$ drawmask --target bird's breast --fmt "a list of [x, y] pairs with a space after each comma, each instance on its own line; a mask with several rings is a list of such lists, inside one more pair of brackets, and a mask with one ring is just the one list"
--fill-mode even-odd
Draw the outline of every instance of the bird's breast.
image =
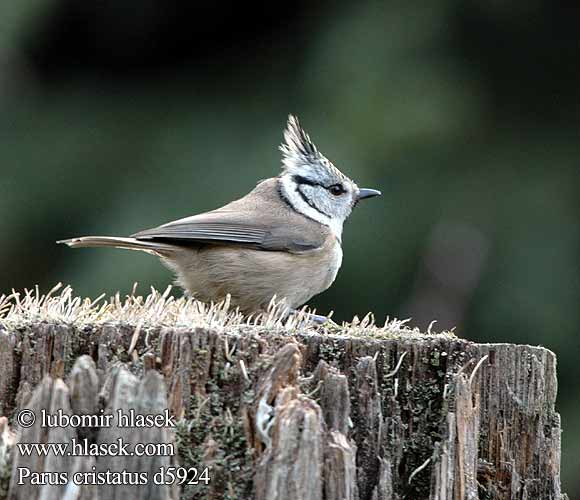
[[328, 277], [329, 281], [326, 289], [333, 283], [340, 268], [342, 263], [343, 255], [342, 248], [339, 242], [336, 239], [330, 253], [330, 258], [328, 264]]

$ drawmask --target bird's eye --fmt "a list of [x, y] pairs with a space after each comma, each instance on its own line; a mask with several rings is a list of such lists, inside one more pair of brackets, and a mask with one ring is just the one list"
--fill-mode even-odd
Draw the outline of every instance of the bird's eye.
[[336, 185], [331, 185], [328, 189], [333, 196], [338, 196], [344, 194], [346, 191], [342, 184], [334, 184]]

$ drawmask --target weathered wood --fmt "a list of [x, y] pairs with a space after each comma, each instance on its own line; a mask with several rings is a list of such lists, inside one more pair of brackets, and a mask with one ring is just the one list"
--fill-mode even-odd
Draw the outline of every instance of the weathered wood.
[[[255, 326], [215, 321], [215, 326], [177, 327], [138, 320], [122, 323], [44, 321], [29, 318], [20, 322], [0, 322], [0, 499], [81, 498], [219, 499], [434, 500], [480, 499], [491, 500], [525, 499], [564, 500], [560, 487], [560, 420], [554, 408], [557, 388], [555, 355], [545, 348], [502, 344], [476, 344], [447, 335], [421, 335], [404, 329], [395, 334], [375, 328], [315, 329], [272, 322]], [[20, 443], [70, 442], [73, 437], [101, 445], [114, 442], [175, 444], [176, 456], [135, 457], [119, 456], [22, 456], [14, 442], [16, 437]], [[150, 478], [145, 485], [46, 485], [16, 484], [18, 466], [35, 472], [118, 471], [145, 472]], [[115, 415], [111, 425], [94, 428], [41, 428], [38, 421], [30, 428], [19, 428], [15, 421], [19, 411], [26, 408], [81, 415]], [[210, 484], [155, 485], [150, 477], [158, 468], [176, 466], [209, 468]], [[177, 419], [176, 427], [120, 428], [116, 411], [160, 415], [167, 407]]]

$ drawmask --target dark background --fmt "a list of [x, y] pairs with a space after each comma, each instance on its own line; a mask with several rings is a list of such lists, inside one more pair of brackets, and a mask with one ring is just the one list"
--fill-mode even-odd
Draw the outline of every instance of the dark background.
[[350, 2], [297, 2], [258, 4], [153, 0], [98, 1], [58, 0], [7, 1], [0, 3], [0, 292], [39, 285], [44, 292], [61, 280], [82, 295], [129, 291], [136, 280], [145, 294], [150, 284], [163, 289], [173, 278], [149, 255], [106, 249], [71, 250], [53, 243], [58, 239], [85, 234], [122, 235], [221, 205], [248, 192], [259, 179], [276, 175], [281, 165], [277, 149], [288, 112], [296, 113], [322, 151], [362, 186], [380, 188], [385, 196], [359, 205], [345, 229], [343, 267], [332, 289], [310, 302], [323, 313], [333, 309], [338, 320], [373, 311], [381, 322], [386, 315], [410, 318], [423, 329], [435, 318], [439, 328], [455, 326], [459, 336], [479, 341], [541, 344], [556, 352], [559, 360], [559, 406], [563, 419], [563, 482], [571, 498], [580, 496], [580, 337], [580, 222], [579, 215], [580, 9], [537, 0], [516, 1]]

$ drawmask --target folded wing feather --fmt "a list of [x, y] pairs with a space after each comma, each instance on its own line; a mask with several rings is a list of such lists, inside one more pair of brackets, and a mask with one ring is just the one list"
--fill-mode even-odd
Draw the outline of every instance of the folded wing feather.
[[227, 243], [240, 245], [262, 250], [273, 251], [302, 252], [315, 249], [322, 246], [327, 236], [324, 231], [313, 232], [305, 230], [306, 228], [296, 224], [278, 225], [270, 223], [268, 214], [256, 219], [260, 222], [247, 223], [247, 214], [233, 211], [217, 210], [210, 212], [190, 217], [137, 233], [131, 236], [139, 240], [150, 240], [169, 243], [183, 244], [192, 243], [220, 244]]

